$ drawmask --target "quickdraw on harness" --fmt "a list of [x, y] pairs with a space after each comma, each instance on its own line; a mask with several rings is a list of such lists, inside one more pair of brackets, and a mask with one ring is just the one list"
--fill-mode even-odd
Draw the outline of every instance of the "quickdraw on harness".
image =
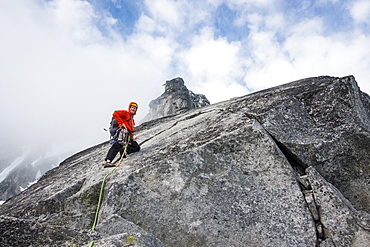
[[130, 140], [130, 135], [128, 132], [125, 138], [124, 149], [120, 158], [116, 166], [119, 166], [121, 164], [127, 153], [127, 148], [129, 144]]

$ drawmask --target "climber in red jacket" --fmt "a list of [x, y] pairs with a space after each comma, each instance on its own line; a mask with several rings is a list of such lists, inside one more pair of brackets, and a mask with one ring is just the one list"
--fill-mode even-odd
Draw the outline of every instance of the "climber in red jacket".
[[124, 110], [120, 110], [116, 111], [113, 113], [113, 117], [116, 121], [117, 123], [119, 128], [126, 128], [129, 132], [132, 140], [133, 138], [134, 140], [134, 128], [135, 124], [134, 117], [136, 114], [136, 113], [138, 106], [135, 102], [131, 102], [129, 105], [128, 111]]
[[[140, 151], [140, 146], [136, 141], [134, 135], [134, 130], [135, 124], [134, 117], [136, 114], [138, 108], [138, 104], [134, 102], [130, 102], [128, 107], [128, 111], [124, 110], [119, 110], [114, 112], [113, 115], [114, 120], [117, 122], [119, 130], [122, 132], [126, 130], [130, 136], [130, 139], [127, 145], [126, 155], [131, 153]], [[106, 157], [104, 165], [106, 167], [111, 167], [116, 165], [111, 163], [119, 151], [121, 154], [121, 156], [126, 154], [123, 154], [125, 147], [120, 141], [115, 141], [109, 150]]]

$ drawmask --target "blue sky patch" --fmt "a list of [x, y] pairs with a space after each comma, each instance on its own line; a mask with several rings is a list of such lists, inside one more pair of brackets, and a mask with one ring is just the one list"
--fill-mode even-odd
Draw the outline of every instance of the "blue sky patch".
[[240, 13], [240, 12], [231, 9], [225, 4], [221, 4], [217, 9], [214, 14], [214, 26], [216, 30], [215, 32], [215, 36], [218, 37], [225, 37], [229, 42], [236, 41], [242, 39], [247, 36], [249, 31], [246, 26], [238, 26], [234, 24]]
[[125, 36], [132, 34], [134, 30], [135, 24], [140, 17], [142, 12], [141, 1], [123, 0], [87, 0], [95, 7], [96, 11], [108, 13], [115, 19], [117, 20], [115, 27], [121, 34]]

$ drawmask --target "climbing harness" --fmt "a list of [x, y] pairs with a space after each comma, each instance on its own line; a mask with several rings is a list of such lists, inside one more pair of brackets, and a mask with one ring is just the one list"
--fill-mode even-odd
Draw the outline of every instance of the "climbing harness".
[[130, 141], [130, 135], [128, 135], [127, 142], [124, 149], [119, 161], [118, 162], [116, 166], [117, 167], [118, 165], [119, 167], [122, 162], [125, 156], [126, 156], [127, 150], [128, 145]]
[[[130, 139], [130, 136], [128, 136], [128, 140], [126, 144], [123, 152], [116, 166], [108, 173], [103, 178], [100, 190], [97, 208], [95, 214], [94, 221], [91, 230], [94, 231], [97, 223], [98, 216], [100, 209], [103, 196], [105, 182], [108, 176], [114, 172], [122, 162], [127, 152], [127, 147], [129, 143]], [[94, 241], [91, 241], [88, 247], [92, 247], [94, 243]]]

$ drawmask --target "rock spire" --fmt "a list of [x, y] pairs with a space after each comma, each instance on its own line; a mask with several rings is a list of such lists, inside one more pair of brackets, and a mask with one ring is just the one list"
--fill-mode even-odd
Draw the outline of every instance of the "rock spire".
[[210, 104], [210, 103], [204, 94], [194, 94], [192, 91], [188, 90], [183, 79], [179, 77], [170, 80], [166, 81], [165, 85], [165, 92], [160, 96], [149, 103], [149, 113], [145, 117], [143, 121], [147, 121], [162, 117], [179, 113], [192, 109], [202, 107]]

